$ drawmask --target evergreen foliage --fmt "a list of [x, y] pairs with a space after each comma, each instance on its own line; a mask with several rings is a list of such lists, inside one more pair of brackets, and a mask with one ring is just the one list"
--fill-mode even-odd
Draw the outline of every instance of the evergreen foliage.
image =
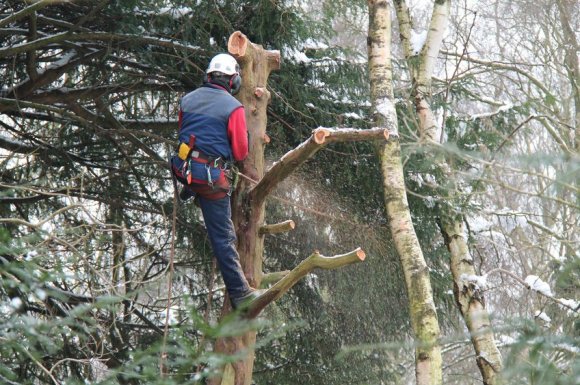
[[[192, 1], [136, 0], [54, 2], [33, 11], [31, 2], [7, 0], [0, 8], [0, 382], [10, 384], [65, 383], [200, 384], [222, 364], [238, 358], [212, 355], [210, 344], [219, 337], [252, 329], [260, 330], [254, 376], [256, 384], [374, 384], [403, 382], [413, 354], [402, 273], [388, 234], [380, 174], [372, 144], [330, 145], [275, 191], [268, 203], [267, 223], [292, 219], [298, 224], [295, 232], [266, 238], [265, 272], [290, 269], [315, 249], [328, 256], [361, 245], [368, 255], [366, 262], [344, 271], [320, 272], [307, 278], [264, 313], [269, 322], [242, 323], [235, 317], [216, 322], [223, 295], [198, 210], [194, 205], [178, 205], [172, 306], [168, 342], [162, 342], [167, 310], [167, 284], [174, 192], [166, 161], [175, 143], [179, 97], [202, 83], [207, 62], [216, 53], [225, 51], [229, 34], [239, 29], [254, 42], [282, 51], [282, 69], [271, 74], [267, 158], [272, 162], [308, 138], [317, 126], [370, 128], [366, 52], [356, 45], [339, 44], [337, 20], [353, 29], [364, 19], [366, 3], [340, 0], [318, 4], [264, 0]], [[504, 182], [492, 162], [554, 177], [554, 183], [538, 178], [541, 193], [510, 195], [523, 213], [535, 203], [552, 224], [577, 214], [578, 155], [560, 152], [557, 146], [537, 142], [539, 127], [521, 123], [530, 116], [547, 116], [560, 106], [555, 91], [525, 98], [513, 91], [522, 101], [490, 114], [465, 115], [496, 80], [468, 74], [435, 92], [432, 108], [444, 112], [446, 146], [417, 144], [415, 114], [406, 99], [409, 93], [404, 64], [395, 61], [396, 96], [408, 198], [415, 227], [431, 272], [435, 300], [449, 345], [467, 345], [451, 294], [451, 281], [444, 241], [439, 234], [440, 213], [449, 207], [469, 223], [490, 205], [490, 180], [515, 185], [525, 176], [506, 173]], [[506, 383], [572, 385], [578, 377], [578, 317], [567, 314], [559, 306], [522, 295], [527, 303], [505, 305], [511, 317], [499, 317], [503, 335], [516, 336], [506, 348]], [[506, 213], [511, 239], [490, 240], [470, 229], [470, 244], [478, 251], [476, 263], [483, 268], [516, 266], [499, 251], [522, 241], [523, 259], [540, 260], [551, 243], [532, 231], [520, 237], [519, 213]], [[577, 299], [579, 287], [576, 219], [559, 233], [563, 258], [548, 261], [559, 296]], [[520, 311], [525, 317], [538, 302], [560, 329], [550, 331], [529, 322], [507, 322]], [[166, 378], [159, 375], [161, 351], [167, 351]], [[433, 165], [440, 160], [453, 166], [449, 175]], [[566, 213], [549, 217], [563, 197]], [[528, 148], [512, 150], [519, 139]], [[494, 289], [507, 284], [497, 278]], [[491, 303], [499, 297], [490, 290]]]
[[[200, 85], [209, 57], [224, 50], [230, 33], [238, 29], [265, 47], [284, 51], [283, 70], [273, 75], [270, 82], [272, 93], [269, 158], [275, 159], [308, 137], [317, 126], [367, 127], [364, 121], [346, 113], [366, 114], [365, 64], [336, 58], [342, 51], [327, 44], [332, 32], [326, 19], [315, 21], [293, 6], [269, 1], [188, 2], [140, 1], [92, 2], [54, 3], [5, 26], [0, 59], [2, 126], [3, 161], [2, 171], [2, 215], [7, 232], [3, 243], [10, 257], [2, 266], [2, 303], [6, 310], [3, 322], [2, 375], [7, 381], [22, 383], [36, 379], [43, 383], [67, 378], [67, 382], [127, 383], [196, 383], [229, 358], [211, 357], [206, 345], [231, 326], [201, 327], [201, 315], [211, 302], [213, 320], [223, 299], [218, 282], [212, 283], [211, 253], [195, 207], [179, 206], [177, 221], [173, 319], [167, 344], [169, 378], [162, 380], [157, 371], [167, 304], [166, 279], [171, 246], [170, 221], [173, 208], [173, 187], [164, 162], [174, 142], [178, 96]], [[303, 319], [296, 330], [279, 337], [279, 354], [298, 363], [293, 370], [276, 370], [266, 376], [279, 384], [292, 373], [319, 383], [357, 376], [356, 372], [382, 366], [380, 359], [336, 362], [336, 352], [359, 337], [370, 343], [391, 328], [383, 313], [385, 300], [404, 308], [399, 279], [385, 285], [379, 275], [371, 285], [381, 289], [381, 300], [373, 300], [366, 295], [371, 268], [383, 269], [381, 258], [392, 258], [392, 251], [380, 246], [385, 235], [377, 189], [371, 148], [363, 145], [348, 145], [327, 150], [305, 168], [303, 188], [338, 192], [334, 199], [344, 201], [333, 215], [341, 220], [353, 215], [355, 226], [370, 226], [372, 237], [346, 241], [353, 224], [311, 214], [280, 202], [272, 203], [270, 220], [300, 218], [300, 230], [279, 244], [275, 237], [268, 245], [268, 269], [288, 268], [317, 248], [330, 255], [347, 247], [375, 243], [367, 249], [376, 256], [368, 267], [339, 275], [321, 274], [318, 285], [300, 285], [291, 298], [280, 302], [279, 323], [290, 324]], [[1, 18], [26, 8], [26, 3], [11, 0], [2, 11]], [[56, 40], [33, 49], [18, 48], [27, 42], [57, 35]], [[268, 341], [280, 324], [264, 329], [261, 341]], [[259, 352], [270, 358], [277, 350], [266, 344]], [[359, 327], [380, 318], [385, 320], [372, 329]], [[362, 306], [345, 312], [352, 297]], [[324, 304], [324, 318], [314, 304]], [[398, 268], [391, 262], [385, 275]], [[294, 202], [295, 193], [283, 197]], [[318, 286], [324, 287], [324, 302]]]

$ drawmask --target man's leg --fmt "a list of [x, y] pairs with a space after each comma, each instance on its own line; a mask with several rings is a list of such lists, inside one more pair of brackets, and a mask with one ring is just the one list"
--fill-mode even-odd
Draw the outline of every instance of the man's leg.
[[239, 261], [239, 257], [236, 247], [236, 238], [235, 231], [231, 217], [231, 209], [229, 196], [216, 200], [210, 200], [200, 196], [199, 201], [202, 211], [209, 239], [226, 287], [231, 298], [238, 298], [248, 294], [251, 289], [245, 277]]

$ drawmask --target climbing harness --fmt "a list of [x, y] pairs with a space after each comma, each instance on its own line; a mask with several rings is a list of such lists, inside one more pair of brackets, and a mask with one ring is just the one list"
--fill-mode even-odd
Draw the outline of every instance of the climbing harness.
[[238, 179], [238, 171], [232, 162], [226, 160], [221, 157], [212, 157], [204, 154], [195, 147], [195, 135], [190, 135], [189, 143], [181, 143], [178, 145], [174, 155], [179, 161], [172, 162], [172, 172], [179, 182], [184, 185], [187, 190], [209, 199], [219, 199], [227, 195], [230, 196], [237, 185]]

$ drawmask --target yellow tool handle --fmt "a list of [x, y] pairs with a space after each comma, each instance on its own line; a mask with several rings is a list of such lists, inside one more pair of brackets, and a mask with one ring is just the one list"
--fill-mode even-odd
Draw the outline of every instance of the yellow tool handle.
[[179, 146], [178, 151], [178, 156], [181, 160], [185, 160], [184, 161], [188, 159], [191, 149], [187, 144], [183, 143], [182, 142]]

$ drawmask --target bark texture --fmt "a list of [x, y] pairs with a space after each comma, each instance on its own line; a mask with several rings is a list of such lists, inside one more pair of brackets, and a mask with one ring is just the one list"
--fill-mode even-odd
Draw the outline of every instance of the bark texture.
[[574, 136], [573, 147], [576, 154], [580, 153], [580, 60], [578, 55], [580, 51], [580, 45], [576, 34], [571, 26], [569, 18], [571, 3], [562, 0], [558, 0], [557, 4], [559, 11], [562, 29], [565, 41], [565, 58], [566, 68], [572, 91], [572, 95], [574, 102], [574, 115], [571, 120], [574, 127]]
[[[406, 195], [400, 145], [398, 141], [390, 141], [380, 148], [380, 158], [384, 184], [385, 202], [392, 236], [403, 267], [409, 299], [409, 309], [412, 325], [416, 340], [415, 362], [416, 374], [416, 384], [421, 385], [442, 385], [442, 366], [441, 351], [438, 341], [440, 333], [428, 270], [412, 222]], [[391, 49], [391, 32], [390, 9], [388, 2], [383, 0], [375, 1], [368, 0], [369, 14], [368, 51], [371, 91], [371, 99], [375, 112], [374, 120], [377, 127], [385, 127], [391, 132], [397, 132], [397, 121], [392, 84]]]
[[[252, 180], [260, 180], [264, 173], [264, 147], [267, 142], [266, 137], [267, 108], [270, 98], [270, 93], [266, 88], [268, 78], [271, 72], [280, 68], [280, 51], [270, 51], [249, 41], [245, 35], [238, 31], [229, 36], [228, 49], [240, 64], [243, 83], [238, 98], [245, 108], [247, 125], [249, 130], [249, 154], [241, 165], [241, 172]], [[241, 178], [232, 200], [232, 217], [237, 233], [240, 261], [246, 277], [252, 287], [260, 287], [262, 276], [262, 258], [264, 246], [263, 237], [258, 234], [264, 222], [264, 202], [251, 201], [249, 192], [252, 187], [251, 180]], [[210, 385], [250, 385], [252, 377], [254, 358], [253, 346], [255, 345], [256, 334], [253, 330], [238, 337], [220, 339], [216, 342], [215, 351], [230, 355], [246, 352], [243, 359], [225, 367], [221, 377], [210, 379]], [[224, 313], [229, 312], [229, 305], [226, 300]]]
[[456, 217], [452, 217], [447, 220], [442, 220], [442, 230], [451, 258], [451, 267], [454, 283], [454, 295], [459, 309], [468, 329], [476, 354], [476, 361], [480, 371], [485, 385], [494, 385], [498, 383], [498, 374], [501, 370], [502, 364], [501, 355], [496, 345], [489, 315], [485, 306], [483, 291], [472, 278], [476, 275], [466, 238], [463, 221]]
[[[264, 250], [264, 235], [293, 229], [294, 223], [289, 221], [276, 225], [265, 225], [265, 200], [272, 190], [298, 167], [329, 143], [343, 141], [386, 140], [390, 135], [383, 129], [362, 130], [317, 128], [307, 140], [286, 154], [266, 172], [264, 165], [264, 147], [270, 141], [266, 133], [267, 111], [270, 95], [266, 87], [269, 74], [280, 67], [280, 52], [264, 50], [261, 46], [249, 41], [246, 36], [239, 32], [234, 32], [230, 37], [228, 47], [229, 51], [240, 63], [243, 82], [238, 98], [245, 108], [247, 125], [249, 130], [249, 154], [240, 167], [243, 175], [233, 197], [232, 215], [238, 239], [238, 250], [242, 267], [251, 286], [256, 288], [260, 287], [264, 274], [262, 270], [262, 258]], [[332, 257], [323, 257], [317, 251], [291, 271], [275, 274], [277, 282], [256, 300], [251, 303], [244, 314], [245, 318], [254, 318], [270, 303], [278, 299], [314, 268], [333, 269], [365, 260], [365, 253], [360, 248], [349, 253]], [[220, 339], [216, 343], [215, 350], [226, 355], [243, 354], [244, 358], [225, 367], [220, 376], [209, 380], [211, 385], [251, 385], [254, 359], [255, 332], [247, 332], [240, 336]], [[227, 301], [223, 313], [230, 311]]]
[[[486, 309], [482, 290], [469, 278], [476, 275], [464, 231], [462, 214], [456, 213], [450, 205], [440, 206], [446, 212], [441, 212], [441, 231], [450, 253], [451, 269], [454, 282], [454, 291], [456, 302], [470, 333], [472, 342], [476, 352], [476, 361], [481, 373], [484, 384], [493, 385], [497, 384], [497, 374], [501, 369], [501, 355], [496, 345], [488, 313]], [[419, 118], [419, 130], [421, 137], [431, 141], [440, 142], [441, 135], [431, 135], [439, 131], [433, 112], [427, 100], [431, 97], [431, 81], [438, 54], [443, 38], [443, 33], [448, 22], [450, 1], [435, 2], [430, 27], [425, 44], [420, 53], [414, 54], [411, 50], [408, 37], [411, 35], [412, 21], [404, 1], [400, 1], [397, 7], [397, 15], [404, 44], [404, 50], [413, 81], [412, 97], [415, 102], [416, 112]], [[447, 165], [443, 164], [444, 160], [439, 160], [440, 168], [444, 170], [450, 170]]]
[[439, 141], [440, 134], [436, 120], [429, 103], [429, 98], [431, 94], [431, 81], [447, 24], [450, 11], [450, 0], [440, 1], [435, 2], [427, 36], [424, 44], [419, 51], [414, 52], [411, 43], [411, 37], [414, 32], [412, 20], [405, 0], [396, 1], [396, 13], [399, 24], [401, 40], [412, 80], [412, 90], [413, 100], [420, 123], [419, 135], [422, 141]]

